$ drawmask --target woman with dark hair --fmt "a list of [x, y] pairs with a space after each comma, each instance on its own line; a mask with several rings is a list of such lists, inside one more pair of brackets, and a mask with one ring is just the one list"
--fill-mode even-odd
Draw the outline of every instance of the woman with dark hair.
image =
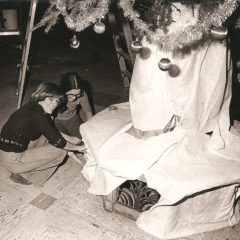
[[61, 133], [76, 137], [76, 139], [81, 139], [79, 130], [79, 126], [84, 122], [91, 118], [93, 114], [88, 100], [86, 84], [86, 80], [82, 79], [78, 73], [74, 72], [69, 72], [64, 74], [60, 80], [60, 87], [62, 91], [66, 94], [67, 101], [63, 107], [59, 109], [59, 111], [55, 120], [55, 124]]
[[[0, 165], [7, 169], [11, 174], [10, 178], [16, 182], [27, 185], [34, 183], [41, 185], [52, 176], [58, 166], [64, 159], [69, 150], [70, 152], [74, 151], [81, 152], [86, 148], [77, 141], [70, 141], [63, 137], [55, 126], [53, 122], [51, 114], [64, 100], [64, 94], [56, 84], [48, 82], [41, 83], [32, 95], [29, 103], [28, 103], [13, 113], [2, 128], [0, 136]], [[41, 177], [39, 181], [39, 176], [36, 180], [36, 174]]]

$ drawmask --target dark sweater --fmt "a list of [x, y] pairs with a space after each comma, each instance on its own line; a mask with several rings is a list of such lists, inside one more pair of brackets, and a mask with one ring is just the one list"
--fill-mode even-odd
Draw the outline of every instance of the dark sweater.
[[1, 131], [0, 138], [0, 149], [7, 152], [23, 152], [28, 148], [28, 144], [32, 141], [37, 140], [42, 135], [46, 137], [49, 141], [49, 143], [59, 148], [64, 148], [66, 144], [66, 141], [59, 132], [55, 126], [50, 116], [44, 112], [43, 108], [36, 102], [32, 102], [25, 105], [13, 113], [8, 120], [4, 125]]

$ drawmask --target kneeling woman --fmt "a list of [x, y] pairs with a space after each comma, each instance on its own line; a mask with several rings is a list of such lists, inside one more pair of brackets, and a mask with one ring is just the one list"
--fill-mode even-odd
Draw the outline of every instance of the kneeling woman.
[[56, 84], [47, 82], [40, 84], [36, 91], [32, 94], [31, 101], [13, 113], [3, 127], [1, 131], [0, 140], [0, 165], [11, 173], [10, 178], [16, 182], [28, 185], [32, 183], [43, 185], [55, 171], [58, 166], [64, 159], [68, 151], [73, 151], [82, 152], [86, 148], [78, 142], [71, 143], [71, 138], [67, 138], [68, 142], [57, 129], [54, 124], [51, 115], [52, 113], [64, 99], [64, 95]]

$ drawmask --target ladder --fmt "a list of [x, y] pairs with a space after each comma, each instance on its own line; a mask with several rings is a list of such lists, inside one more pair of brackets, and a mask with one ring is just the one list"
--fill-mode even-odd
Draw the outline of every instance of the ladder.
[[109, 12], [108, 14], [108, 18], [113, 34], [113, 39], [117, 56], [119, 64], [121, 74], [123, 81], [123, 86], [127, 88], [128, 87], [130, 86], [130, 82], [132, 74], [132, 72], [135, 60], [135, 54], [131, 52], [131, 51], [130, 47], [133, 40], [132, 34], [131, 27], [128, 21], [124, 18], [120, 8], [118, 6], [114, 6]]
[[25, 40], [23, 46], [22, 56], [20, 66], [19, 76], [18, 83], [18, 91], [17, 89], [18, 99], [17, 108], [18, 110], [21, 106], [23, 98], [24, 91], [24, 87], [26, 75], [27, 66], [29, 53], [30, 46], [33, 29], [33, 27], [37, 3], [38, 0], [31, 0], [30, 6], [29, 13], [27, 28], [25, 35]]
[[[131, 74], [132, 76], [132, 71], [135, 59], [135, 54], [131, 52], [130, 47], [133, 40], [131, 28], [129, 23], [125, 18], [124, 20], [122, 13], [117, 5], [116, 8], [109, 12], [108, 17], [111, 27], [113, 31], [113, 38], [116, 52], [123, 81], [123, 86], [127, 88], [130, 84]], [[21, 107], [24, 92], [24, 88], [28, 59], [32, 33], [35, 29], [40, 26], [34, 26], [34, 21], [37, 4], [38, 0], [31, 0], [27, 28], [25, 35], [25, 39], [23, 47], [22, 57], [21, 61], [20, 68], [18, 83], [18, 88], [17, 92], [18, 94], [18, 98], [17, 109]]]

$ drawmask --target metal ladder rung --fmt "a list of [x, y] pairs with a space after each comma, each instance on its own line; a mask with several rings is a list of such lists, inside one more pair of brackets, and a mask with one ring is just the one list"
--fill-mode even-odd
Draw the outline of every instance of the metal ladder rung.
[[123, 32], [118, 32], [118, 35], [125, 39], [125, 36]]
[[118, 50], [117, 48], [117, 53], [123, 57], [131, 63], [131, 60], [129, 54], [124, 51], [123, 49], [119, 48]]
[[17, 90], [18, 98], [17, 108], [18, 110], [21, 106], [23, 98], [24, 86], [28, 60], [30, 46], [33, 29], [34, 20], [35, 16], [36, 9], [38, 0], [31, 0], [30, 4], [28, 21], [25, 35], [25, 39], [22, 54], [21, 67], [20, 67], [18, 83], [18, 92]]

